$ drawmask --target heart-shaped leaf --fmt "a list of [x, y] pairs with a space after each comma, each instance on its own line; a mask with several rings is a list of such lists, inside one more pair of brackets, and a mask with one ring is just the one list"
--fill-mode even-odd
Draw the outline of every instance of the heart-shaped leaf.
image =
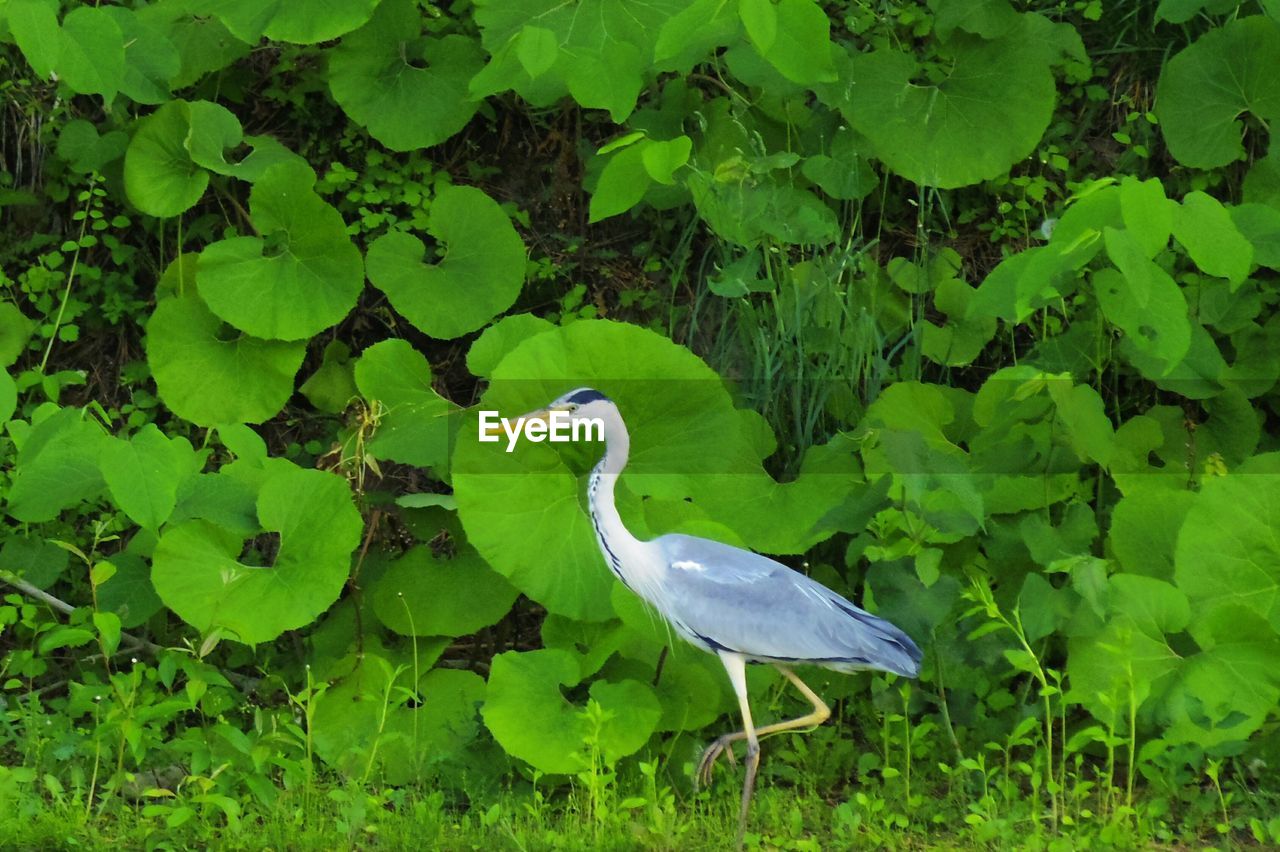
[[350, 242], [342, 216], [313, 192], [314, 174], [306, 164], [292, 159], [269, 167], [250, 193], [251, 220], [261, 236], [232, 238], [213, 243], [201, 251], [197, 274], [201, 295], [214, 313], [237, 328], [260, 338], [301, 341], [339, 322], [354, 305], [363, 284], [363, 265], [359, 250]]
[[841, 111], [852, 126], [869, 140], [877, 157], [897, 173], [921, 185], [955, 188], [998, 176], [1032, 152], [1050, 122], [1056, 93], [1047, 57], [1038, 40], [1030, 38], [1021, 29], [991, 41], [957, 33], [945, 45], [943, 58], [927, 69], [911, 54], [888, 48], [843, 57], [840, 80], [823, 96]]
[[410, 234], [395, 232], [382, 236], [369, 247], [367, 262], [369, 280], [386, 294], [394, 307], [419, 329], [436, 338], [453, 338], [482, 327], [497, 314], [510, 307], [519, 294], [525, 275], [525, 249], [522, 241], [498, 204], [477, 188], [457, 186], [441, 190], [432, 202], [428, 231], [446, 250], [441, 261], [432, 265], [424, 263], [425, 246]]
[[483, 63], [481, 49], [473, 40], [455, 34], [441, 38], [423, 37], [423, 14], [411, 0], [384, 0], [366, 25], [344, 37], [342, 43], [329, 54], [329, 85], [334, 98], [352, 120], [366, 127], [372, 136], [394, 151], [409, 151], [439, 144], [463, 128], [475, 113], [481, 102], [470, 98], [468, 85]]
[[223, 423], [262, 422], [277, 414], [293, 392], [294, 379], [305, 354], [305, 342], [289, 342], [258, 339], [233, 330], [229, 331], [195, 294], [160, 301], [147, 324], [146, 354], [161, 398], [174, 413], [199, 425], [210, 426]]
[[363, 522], [351, 501], [350, 489], [342, 478], [321, 471], [291, 468], [269, 476], [261, 486], [256, 503], [258, 521], [265, 534], [259, 547], [265, 565], [248, 565], [240, 560], [245, 543], [240, 535], [206, 520], [189, 521], [166, 530], [157, 544], [153, 558], [152, 579], [157, 592], [166, 605], [203, 634], [219, 628], [248, 645], [269, 641], [285, 631], [310, 624], [338, 598], [346, 581], [352, 554], [359, 542]]
[[1158, 84], [1156, 110], [1160, 127], [1171, 154], [1185, 166], [1206, 169], [1222, 166], [1244, 157], [1241, 116], [1248, 112], [1265, 122], [1280, 119], [1280, 23], [1260, 15], [1236, 20], [1210, 30], [1167, 62]]
[[518, 593], [503, 577], [492, 570], [473, 549], [463, 546], [450, 558], [434, 557], [428, 547], [417, 547], [395, 561], [372, 587], [373, 610], [386, 627], [403, 635], [434, 636], [464, 636], [495, 623], [508, 612]]

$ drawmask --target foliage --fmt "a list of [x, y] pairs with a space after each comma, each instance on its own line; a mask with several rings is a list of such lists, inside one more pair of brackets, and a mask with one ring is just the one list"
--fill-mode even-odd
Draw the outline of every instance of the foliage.
[[[1098, 846], [1185, 840], [1206, 832], [1280, 842], [1273, 819], [1280, 666], [1276, 389], [1280, 374], [1280, 154], [1266, 153], [1280, 108], [1280, 6], [1270, 0], [1136, 4], [936, 0], [882, 5], [806, 0], [484, 0], [445, 8], [407, 0], [340, 3], [166, 0], [105, 7], [49, 0], [0, 3], [0, 225], [0, 407], [5, 531], [0, 565], [0, 804], [38, 788], [46, 813], [107, 813], [108, 801], [146, 800], [142, 815], [175, 830], [192, 821], [239, 827], [295, 795], [300, 820], [332, 807], [349, 836], [379, 824], [370, 811], [421, 807], [447, 835], [444, 799], [412, 802], [383, 785], [443, 790], [486, 810], [477, 830], [538, 816], [547, 789], [568, 787], [597, 845], [603, 827], [685, 849], [673, 802], [687, 796], [690, 748], [737, 709], [714, 662], [681, 645], [603, 569], [580, 495], [600, 447], [478, 442], [476, 408], [519, 414], [577, 386], [596, 386], [620, 404], [633, 438], [619, 509], [637, 535], [693, 532], [787, 558], [904, 627], [927, 651], [919, 685], [817, 674], [858, 730], [828, 728], [782, 746], [770, 780], [840, 802], [820, 820], [832, 843], [885, 843], [903, 828], [928, 841], [924, 812], [975, 842], [1053, 844], [1065, 829]], [[752, 672], [751, 693], [772, 717], [794, 710], [769, 671]], [[317, 762], [348, 781], [315, 805]], [[772, 813], [768, 843], [806, 845]], [[803, 802], [792, 825], [814, 824]]]

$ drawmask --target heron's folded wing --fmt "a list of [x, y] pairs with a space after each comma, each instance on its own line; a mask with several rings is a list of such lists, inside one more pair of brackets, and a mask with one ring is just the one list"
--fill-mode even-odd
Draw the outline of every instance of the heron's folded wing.
[[714, 648], [728, 650], [763, 659], [819, 662], [880, 669], [915, 676], [921, 654], [911, 639], [891, 623], [865, 612], [827, 587], [771, 559], [729, 545], [690, 536], [670, 535], [657, 540], [668, 563], [662, 608], [669, 617]]

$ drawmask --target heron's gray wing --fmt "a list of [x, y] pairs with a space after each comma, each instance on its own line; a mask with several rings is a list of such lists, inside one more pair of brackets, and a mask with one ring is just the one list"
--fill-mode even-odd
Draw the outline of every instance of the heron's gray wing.
[[668, 564], [661, 607], [677, 626], [717, 650], [724, 649], [758, 659], [784, 661], [807, 661], [845, 669], [875, 668], [915, 677], [921, 656], [916, 644], [894, 625], [868, 613], [825, 586], [767, 557], [711, 540], [682, 535], [666, 535], [655, 540]]

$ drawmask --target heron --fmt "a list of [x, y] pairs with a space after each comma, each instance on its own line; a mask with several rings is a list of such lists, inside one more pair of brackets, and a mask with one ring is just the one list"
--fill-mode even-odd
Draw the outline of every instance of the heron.
[[[574, 421], [603, 424], [605, 452], [588, 477], [588, 511], [603, 559], [616, 578], [655, 609], [685, 641], [720, 658], [738, 702], [744, 728], [719, 737], [704, 750], [697, 766], [696, 781], [709, 784], [715, 764], [722, 755], [733, 763], [732, 744], [746, 740], [745, 773], [739, 816], [738, 843], [743, 839], [759, 761], [759, 737], [823, 724], [831, 715], [830, 707], [790, 668], [796, 664], [812, 665], [847, 673], [874, 669], [913, 679], [918, 675], [922, 652], [907, 634], [891, 623], [867, 612], [833, 590], [771, 558], [714, 540], [682, 534], [666, 534], [645, 542], [633, 536], [623, 523], [615, 503], [615, 485], [627, 462], [631, 440], [617, 405], [600, 391], [585, 386], [566, 393], [546, 407], [526, 414], [519, 420], [572, 425]], [[810, 714], [756, 728], [748, 699], [745, 666], [749, 663], [772, 665], [813, 705]]]

